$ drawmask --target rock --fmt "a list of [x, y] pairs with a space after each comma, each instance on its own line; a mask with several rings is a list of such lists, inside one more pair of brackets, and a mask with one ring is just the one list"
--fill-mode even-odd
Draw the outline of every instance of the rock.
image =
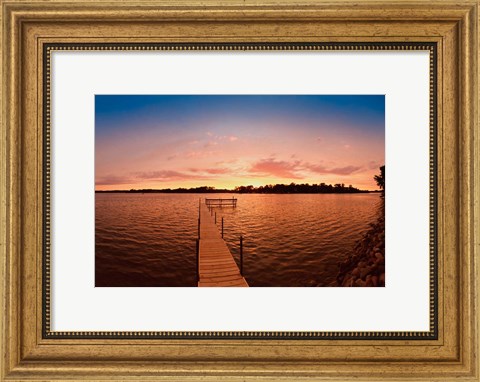
[[366, 268], [361, 268], [360, 271], [360, 278], [363, 280], [365, 280], [368, 274], [369, 275], [371, 271], [371, 268], [369, 267], [364, 267]]
[[360, 287], [365, 287], [365, 282], [359, 279], [358, 278], [355, 282], [355, 286]]
[[364, 234], [363, 238], [357, 241], [353, 246], [352, 253], [345, 257], [339, 266], [339, 271], [337, 277], [337, 286], [384, 286], [385, 282], [385, 227], [384, 210], [380, 209], [378, 218], [374, 223], [370, 224], [370, 229]]

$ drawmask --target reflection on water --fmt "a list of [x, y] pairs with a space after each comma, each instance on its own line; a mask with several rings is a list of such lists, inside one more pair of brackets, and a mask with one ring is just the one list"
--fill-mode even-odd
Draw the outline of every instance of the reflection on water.
[[[234, 196], [239, 200], [236, 208], [226, 207], [216, 209], [218, 226], [223, 215], [225, 228], [225, 241], [239, 264], [239, 236], [244, 235], [244, 276], [251, 287], [306, 286], [328, 286], [334, 281], [338, 271], [338, 265], [351, 251], [354, 244], [375, 220], [380, 199], [380, 194], [292, 194], [288, 195], [268, 194], [243, 194]], [[195, 286], [196, 267], [195, 245], [199, 197], [232, 197], [232, 195], [167, 194], [119, 194], [96, 193], [96, 219], [95, 252], [96, 286], [146, 286], [150, 287], [173, 286]]]

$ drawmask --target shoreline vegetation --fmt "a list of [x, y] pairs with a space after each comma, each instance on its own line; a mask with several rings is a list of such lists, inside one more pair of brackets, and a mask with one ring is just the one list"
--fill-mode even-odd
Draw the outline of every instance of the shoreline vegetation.
[[339, 264], [339, 272], [336, 279], [336, 285], [331, 286], [348, 287], [385, 287], [385, 186], [385, 165], [380, 168], [380, 175], [375, 175], [374, 178], [382, 192], [381, 203], [376, 221], [370, 225], [371, 227], [355, 245], [352, 254], [345, 260]]
[[385, 287], [385, 229], [384, 206], [380, 210], [380, 215], [375, 223], [371, 224], [371, 228], [364, 234], [363, 238], [356, 243], [352, 254], [340, 264], [335, 286], [346, 287]]
[[218, 189], [214, 187], [206, 186], [191, 188], [143, 189], [117, 190], [95, 190], [96, 193], [228, 193], [251, 194], [323, 194], [342, 193], [346, 194], [357, 193], [369, 193], [382, 192], [376, 190], [372, 191], [359, 189], [351, 185], [347, 186], [343, 184], [336, 184], [332, 185], [323, 183], [310, 185], [311, 184], [298, 184], [293, 183], [289, 184], [278, 184], [255, 187], [251, 185], [235, 187], [234, 189]]

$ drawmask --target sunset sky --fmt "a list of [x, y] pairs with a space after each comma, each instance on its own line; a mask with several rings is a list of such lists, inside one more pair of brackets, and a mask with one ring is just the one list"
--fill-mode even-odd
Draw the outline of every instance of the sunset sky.
[[210, 186], [230, 189], [242, 185], [254, 185], [302, 183], [343, 183], [363, 189], [378, 190], [373, 178], [385, 159], [385, 104], [383, 95], [326, 96], [320, 95], [96, 95], [95, 100], [95, 165], [97, 190], [116, 190]]

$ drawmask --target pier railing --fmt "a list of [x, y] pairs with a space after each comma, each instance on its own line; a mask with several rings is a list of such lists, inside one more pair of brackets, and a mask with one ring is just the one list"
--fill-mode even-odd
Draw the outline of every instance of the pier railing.
[[237, 199], [233, 197], [231, 198], [206, 198], [205, 201], [207, 207], [218, 207], [229, 206], [236, 207], [237, 203]]

